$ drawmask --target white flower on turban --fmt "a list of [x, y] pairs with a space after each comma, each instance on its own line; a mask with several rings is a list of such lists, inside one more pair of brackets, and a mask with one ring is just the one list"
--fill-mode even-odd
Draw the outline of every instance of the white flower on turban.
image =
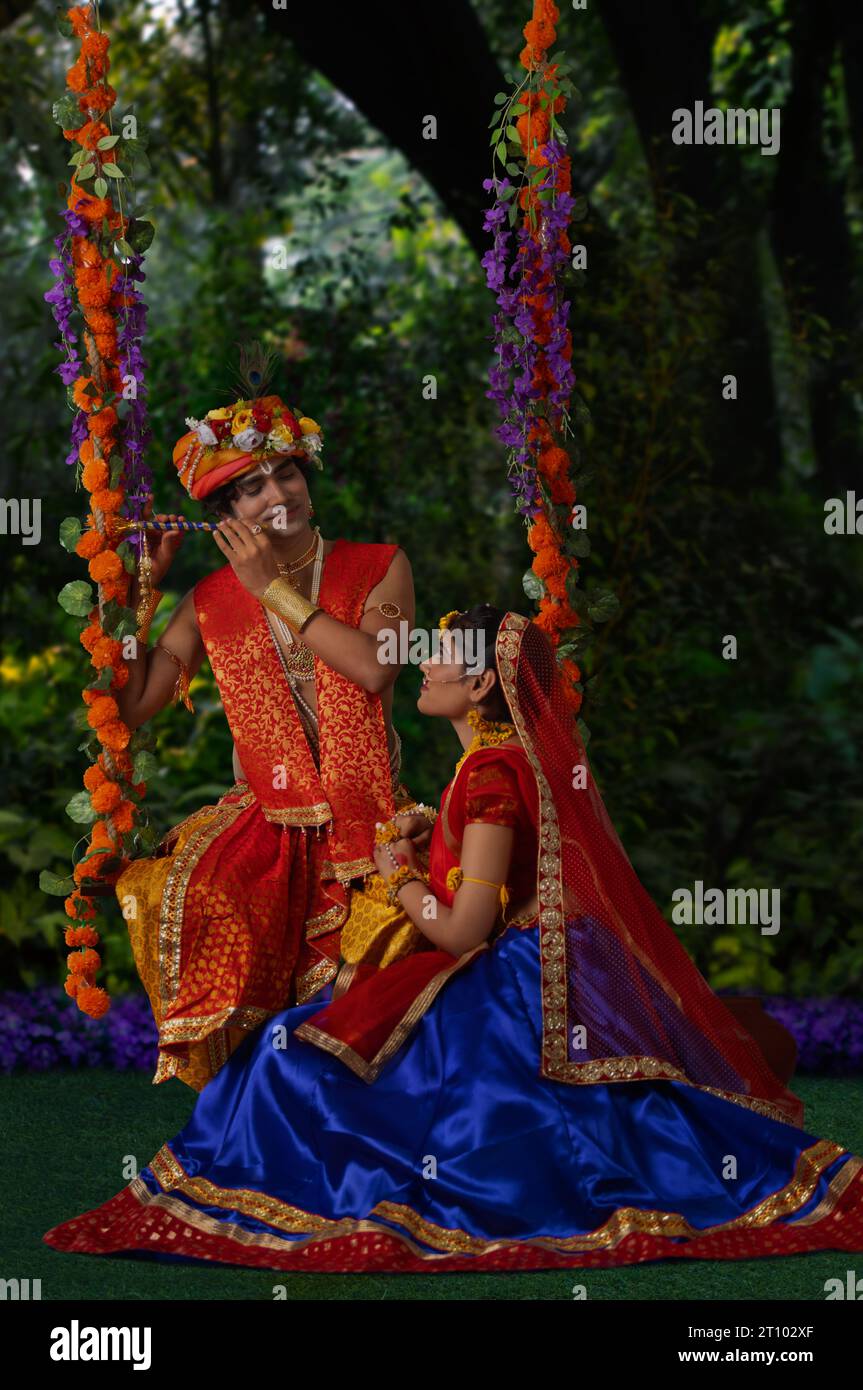
[[271, 431], [267, 438], [267, 447], [281, 454], [287, 454], [295, 451], [301, 447], [297, 440], [292, 437], [289, 433], [278, 433]]
[[192, 417], [188, 417], [185, 422], [190, 429], [194, 431], [199, 442], [206, 446], [216, 445], [218, 441], [216, 434], [205, 421], [198, 421]]
[[250, 427], [245, 429], [238, 434], [233, 436], [233, 446], [244, 450], [254, 450], [263, 442], [264, 436], [261, 432], [254, 428]]

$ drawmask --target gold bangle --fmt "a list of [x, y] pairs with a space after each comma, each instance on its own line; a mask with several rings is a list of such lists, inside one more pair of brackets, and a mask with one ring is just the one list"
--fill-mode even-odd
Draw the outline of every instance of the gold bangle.
[[376, 827], [375, 836], [375, 845], [384, 845], [405, 837], [403, 832], [395, 823], [393, 818]]
[[402, 865], [385, 880], [387, 901], [390, 906], [396, 906], [398, 901], [397, 894], [406, 882], [415, 880], [429, 886], [429, 874], [423, 871], [413, 868], [409, 865]]
[[312, 603], [296, 590], [286, 577], [280, 576], [271, 581], [261, 597], [261, 602], [269, 609], [283, 618], [297, 633], [301, 633], [313, 614], [324, 610]]
[[438, 815], [438, 811], [434, 807], [427, 806], [423, 803], [412, 803], [395, 812], [393, 819], [405, 815], [417, 815], [423, 817], [433, 826]]
[[139, 625], [135, 635], [136, 641], [146, 643], [152, 619], [163, 596], [162, 592], [153, 589], [147, 598], [141, 601], [136, 612], [136, 620]]

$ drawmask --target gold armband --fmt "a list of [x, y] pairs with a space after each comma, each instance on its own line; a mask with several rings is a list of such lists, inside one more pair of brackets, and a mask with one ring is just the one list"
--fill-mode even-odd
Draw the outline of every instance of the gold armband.
[[319, 605], [314, 605], [294, 588], [286, 577], [280, 576], [271, 581], [261, 597], [261, 603], [284, 619], [295, 632], [300, 633], [313, 614], [322, 610]]
[[190, 679], [189, 667], [174, 653], [160, 641], [154, 645], [153, 651], [162, 651], [178, 667], [179, 671], [172, 695], [171, 703], [176, 704], [180, 698], [190, 712], [196, 712], [189, 693]]
[[160, 591], [152, 589], [147, 598], [140, 602], [136, 612], [136, 620], [139, 625], [135, 635], [138, 642], [146, 643], [149, 633], [149, 629], [154, 615], [163, 595]]
[[446, 887], [455, 894], [463, 882], [472, 882], [492, 887], [499, 891], [500, 903], [502, 910], [507, 906], [510, 896], [505, 882], [498, 883], [475, 877], [465, 875], [460, 866], [453, 866], [446, 875]]

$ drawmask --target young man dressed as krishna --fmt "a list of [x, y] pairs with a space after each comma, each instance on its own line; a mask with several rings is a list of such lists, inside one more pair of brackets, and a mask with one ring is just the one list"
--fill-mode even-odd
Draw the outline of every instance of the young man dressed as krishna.
[[174, 1075], [201, 1091], [245, 1035], [282, 1007], [309, 1000], [335, 977], [339, 962], [340, 928], [348, 915], [351, 888], [373, 872], [373, 826], [411, 800], [399, 783], [400, 742], [391, 719], [393, 686], [400, 667], [378, 661], [377, 632], [415, 614], [409, 558], [397, 545], [328, 540], [313, 526], [308, 481], [322, 444], [319, 425], [271, 394], [213, 409], [178, 440], [172, 456], [185, 488], [219, 520], [212, 538], [226, 562], [185, 594], [160, 639], [148, 649], [147, 632], [182, 532], [160, 532], [151, 554], [151, 596], [134, 595], [140, 626], [127, 684], [118, 697], [121, 718], [134, 729], [181, 695], [189, 708], [188, 682], [209, 658], [234, 741], [234, 784], [216, 804], [203, 807], [169, 832], [152, 857], [134, 860], [115, 884], [141, 975], [160, 1031], [156, 1083]]

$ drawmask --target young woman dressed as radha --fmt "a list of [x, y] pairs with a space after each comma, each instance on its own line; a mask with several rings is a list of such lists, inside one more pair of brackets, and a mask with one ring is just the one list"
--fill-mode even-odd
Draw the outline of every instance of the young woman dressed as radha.
[[[354, 950], [329, 995], [283, 1011], [239, 1047], [199, 1097], [190, 1121], [125, 1189], [101, 1206], [52, 1229], [43, 1239], [57, 1250], [208, 1260], [288, 1270], [435, 1271], [617, 1265], [667, 1258], [738, 1259], [830, 1249], [863, 1252], [863, 1158], [803, 1129], [803, 1105], [770, 1069], [757, 1043], [709, 987], [637, 879], [598, 794], [546, 634], [525, 617], [484, 605], [448, 619], [448, 633], [476, 629], [484, 638], [485, 657], [471, 671], [457, 661], [452, 636], [424, 669], [419, 711], [450, 720], [464, 750], [436, 813], [379, 827], [374, 857], [389, 892], [422, 936], [422, 946], [380, 968], [379, 942]], [[427, 873], [416, 852], [432, 821]]]

